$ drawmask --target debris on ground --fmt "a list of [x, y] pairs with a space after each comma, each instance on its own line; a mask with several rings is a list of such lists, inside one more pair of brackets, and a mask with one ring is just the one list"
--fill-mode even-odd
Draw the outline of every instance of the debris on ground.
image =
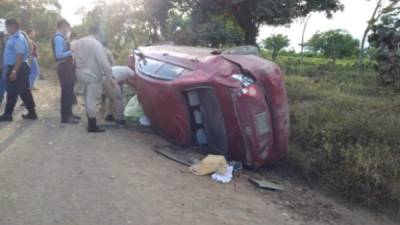
[[227, 170], [228, 165], [224, 156], [216, 155], [209, 155], [200, 162], [190, 167], [189, 169], [192, 173], [196, 175], [201, 176], [209, 175], [214, 173], [225, 174]]
[[151, 126], [151, 123], [149, 119], [146, 115], [144, 115], [140, 117], [139, 122], [142, 126], [146, 126], [147, 127]]
[[253, 177], [248, 180], [257, 187], [263, 189], [274, 191], [282, 191], [285, 189], [280, 185], [275, 183], [264, 179], [258, 179]]
[[185, 149], [179, 148], [172, 146], [154, 146], [154, 151], [163, 156], [169, 159], [189, 167], [201, 161], [204, 157], [204, 155], [190, 149]]
[[231, 181], [233, 177], [233, 173], [234, 167], [232, 166], [228, 166], [224, 174], [219, 174], [221, 173], [217, 172], [212, 175], [212, 179], [218, 182], [226, 184], [227, 183], [231, 182]]

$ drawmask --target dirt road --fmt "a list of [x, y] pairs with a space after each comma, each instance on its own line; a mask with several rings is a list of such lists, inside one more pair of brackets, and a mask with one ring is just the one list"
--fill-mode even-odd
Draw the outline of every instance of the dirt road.
[[384, 219], [359, 210], [351, 210], [329, 199], [322, 197], [317, 193], [292, 184], [288, 180], [285, 184], [286, 192], [276, 193], [257, 190], [247, 182], [246, 173], [230, 184], [224, 185], [213, 182], [209, 177], [198, 177], [191, 174], [184, 166], [168, 160], [152, 151], [153, 145], [168, 144], [157, 136], [123, 129], [110, 129], [104, 134], [86, 134], [84, 121], [79, 125], [60, 125], [58, 111], [58, 89], [56, 85], [43, 80], [39, 85], [40, 90], [34, 93], [37, 101], [40, 120], [32, 122], [20, 120], [21, 108], [14, 114], [15, 122], [10, 124], [0, 124], [0, 225], [122, 225], [131, 224], [144, 225], [175, 224], [192, 225], [235, 224], [239, 225], [248, 224], [290, 225], [303, 224], [379, 224], [392, 224]]

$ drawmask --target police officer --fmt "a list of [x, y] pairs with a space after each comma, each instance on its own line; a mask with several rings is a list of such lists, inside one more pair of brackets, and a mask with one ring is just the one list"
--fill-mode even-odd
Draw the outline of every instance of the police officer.
[[65, 20], [61, 20], [57, 22], [57, 31], [54, 36], [52, 43], [54, 56], [57, 63], [57, 71], [61, 87], [61, 123], [74, 124], [80, 123], [79, 122], [80, 117], [76, 116], [72, 113], [72, 109], [74, 98], [75, 73], [75, 67], [73, 63], [72, 51], [70, 49], [70, 44], [68, 43], [68, 39], [70, 35], [70, 24]]
[[35, 109], [35, 103], [31, 92], [29, 88], [29, 80], [30, 68], [28, 64], [29, 56], [29, 46], [27, 41], [21, 33], [19, 29], [19, 23], [14, 19], [6, 20], [6, 27], [9, 35], [10, 35], [5, 46], [4, 54], [4, 58], [3, 58], [5, 69], [7, 69], [6, 77], [7, 89], [7, 101], [4, 114], [0, 118], [0, 122], [8, 122], [13, 120], [12, 116], [18, 97], [21, 98], [29, 113], [21, 116], [25, 119], [34, 120], [38, 119]]
[[5, 83], [6, 82], [5, 75], [6, 77], [5, 73], [6, 71], [4, 67], [3, 60], [3, 52], [5, 44], [5, 33], [2, 31], [0, 31], [0, 107], [3, 101], [6, 86]]

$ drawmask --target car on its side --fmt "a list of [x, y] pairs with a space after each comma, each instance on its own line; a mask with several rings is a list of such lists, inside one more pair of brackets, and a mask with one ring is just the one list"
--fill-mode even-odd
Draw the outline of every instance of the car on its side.
[[175, 145], [186, 146], [200, 146], [212, 153], [226, 156], [228, 160], [242, 161], [245, 165], [259, 167], [282, 158], [287, 154], [289, 131], [289, 120], [288, 101], [283, 79], [283, 73], [277, 65], [254, 55], [246, 55], [239, 49], [253, 49], [248, 47], [225, 51], [213, 49], [165, 45], [138, 48], [133, 51], [130, 64], [136, 72], [135, 85], [139, 101], [153, 128], [157, 133]]

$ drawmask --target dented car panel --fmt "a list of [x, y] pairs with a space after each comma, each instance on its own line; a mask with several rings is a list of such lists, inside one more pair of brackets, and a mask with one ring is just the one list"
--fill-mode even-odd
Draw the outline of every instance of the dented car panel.
[[288, 104], [281, 71], [275, 64], [251, 55], [246, 56], [211, 54], [212, 49], [168, 46], [153, 46], [139, 49], [140, 53], [135, 56], [135, 69], [138, 75], [135, 83], [139, 100], [145, 113], [149, 118], [155, 131], [174, 144], [185, 146], [196, 145], [206, 147], [210, 152], [225, 155], [228, 159], [241, 161], [249, 165], [258, 167], [270, 162], [280, 159], [287, 154], [289, 127]]

